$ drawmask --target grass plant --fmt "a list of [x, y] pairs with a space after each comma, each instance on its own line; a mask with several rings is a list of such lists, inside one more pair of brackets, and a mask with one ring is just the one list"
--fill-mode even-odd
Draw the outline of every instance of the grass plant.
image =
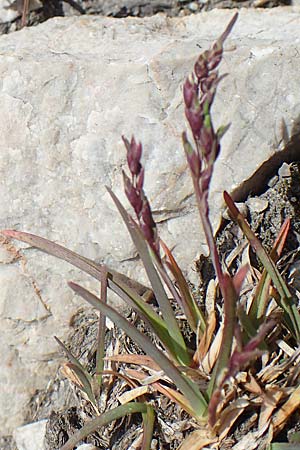
[[[125, 192], [133, 211], [129, 213], [111, 190], [107, 189], [125, 224], [145, 269], [151, 288], [146, 287], [107, 267], [96, 263], [44, 238], [32, 234], [11, 230], [1, 231], [7, 237], [17, 239], [70, 263], [100, 281], [99, 293], [93, 293], [73, 282], [69, 282], [70, 288], [100, 312], [95, 375], [90, 374], [60, 340], [56, 339], [69, 360], [65, 372], [86, 395], [94, 408], [96, 417], [87, 424], [63, 446], [61, 450], [70, 450], [90, 433], [111, 421], [132, 413], [142, 413], [144, 434], [140, 449], [150, 449], [154, 424], [153, 396], [163, 395], [187, 412], [199, 426], [180, 446], [181, 450], [199, 450], [205, 446], [224, 440], [240, 416], [250, 407], [257, 409], [259, 430], [266, 440], [266, 447], [287, 423], [291, 415], [300, 405], [296, 376], [292, 377], [299, 359], [300, 317], [297, 304], [276, 265], [284, 246], [290, 223], [286, 219], [269, 256], [226, 191], [223, 196], [232, 218], [241, 228], [264, 268], [251, 289], [246, 303], [241, 301], [241, 292], [244, 282], [250, 271], [250, 263], [241, 266], [232, 274], [222, 264], [209, 216], [209, 188], [216, 160], [221, 150], [221, 139], [228, 127], [214, 128], [211, 112], [218, 85], [225, 76], [219, 75], [218, 67], [222, 59], [224, 43], [239, 16], [235, 13], [224, 32], [212, 46], [198, 57], [193, 72], [183, 83], [184, 112], [191, 131], [182, 133], [182, 141], [193, 183], [201, 223], [204, 231], [216, 277], [213, 285], [213, 298], [217, 297], [223, 311], [217, 324], [217, 310], [200, 307], [171, 251], [160, 237], [144, 187], [144, 168], [142, 164], [142, 145], [133, 137], [129, 140], [124, 137], [129, 173], [123, 173]], [[145, 354], [117, 355], [109, 359], [136, 367], [124, 371], [134, 400], [101, 414], [98, 410], [98, 399], [105, 373], [105, 350], [104, 341], [106, 316], [110, 319], [137, 344]], [[156, 346], [152, 339], [140, 331], [106, 301], [108, 288], [119, 295], [142, 319], [160, 345]], [[178, 320], [179, 309], [194, 337], [195, 344], [189, 345]], [[281, 350], [283, 338], [290, 350], [289, 357]], [[145, 394], [144, 386], [151, 386], [153, 395]], [[272, 443], [271, 449], [280, 449], [279, 444]], [[289, 370], [290, 385], [285, 372], [287, 366]], [[272, 361], [276, 354], [277, 362]]]

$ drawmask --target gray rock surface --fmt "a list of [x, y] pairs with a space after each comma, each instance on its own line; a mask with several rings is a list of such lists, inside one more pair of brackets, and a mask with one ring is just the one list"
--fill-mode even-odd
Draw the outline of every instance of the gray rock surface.
[[[181, 266], [191, 274], [193, 259], [205, 248], [180, 139], [181, 132], [185, 129], [181, 89], [184, 78], [190, 73], [200, 49], [205, 49], [218, 37], [232, 16], [233, 11], [215, 11], [178, 19], [169, 19], [159, 15], [151, 18], [117, 20], [95, 17], [80, 17], [51, 20], [42, 25], [0, 38], [0, 116], [1, 228], [15, 228], [39, 234], [61, 243], [90, 258], [105, 262], [121, 271], [144, 278], [142, 270], [135, 261], [135, 252], [124, 227], [105, 189], [106, 184], [124, 201], [120, 171], [125, 165], [125, 153], [121, 139], [122, 133], [129, 137], [133, 134], [143, 142], [146, 173], [146, 187], [163, 238], [175, 251]], [[300, 8], [294, 7], [269, 10], [242, 10], [238, 21], [227, 43], [221, 70], [230, 74], [221, 84], [215, 107], [215, 126], [232, 122], [231, 127], [224, 139], [212, 186], [211, 201], [213, 223], [217, 225], [220, 215], [222, 189], [245, 191], [260, 186], [261, 178], [251, 178], [257, 170], [293, 157], [292, 135], [299, 133], [298, 120], [300, 116], [299, 66], [300, 44]], [[1, 250], [0, 339], [0, 413], [1, 433], [8, 433], [23, 422], [27, 402], [35, 390], [45, 387], [60, 360], [54, 334], [62, 339], [67, 335], [70, 317], [82, 303], [67, 287], [65, 280], [83, 281], [88, 288], [96, 287], [91, 280], [63, 263], [31, 249], [25, 250], [22, 257], [17, 251], [22, 245], [4, 243]], [[286, 125], [284, 134], [282, 130], [282, 118]], [[288, 147], [289, 153], [280, 152]]]
[[[47, 420], [43, 420], [35, 422], [16, 428], [13, 433], [13, 437], [15, 441], [16, 450], [44, 450], [45, 446], [44, 442], [46, 431], [46, 426]], [[77, 450], [97, 450], [97, 447], [91, 444], [82, 444], [77, 447]]]
[[14, 437], [16, 444], [18, 450], [44, 450], [44, 440], [47, 420], [42, 420], [37, 422], [28, 424], [17, 428], [14, 432]]

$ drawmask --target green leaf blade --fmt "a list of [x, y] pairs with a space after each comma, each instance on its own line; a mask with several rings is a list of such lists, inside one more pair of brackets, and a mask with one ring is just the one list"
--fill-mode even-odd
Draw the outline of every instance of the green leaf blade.
[[143, 403], [137, 403], [132, 402], [125, 404], [108, 411], [93, 419], [88, 422], [63, 445], [60, 450], [72, 450], [78, 443], [84, 439], [90, 434], [94, 432], [100, 428], [106, 425], [127, 415], [136, 413], [147, 414], [147, 405]]
[[142, 348], [142, 350], [154, 360], [181, 391], [187, 399], [195, 413], [195, 417], [201, 417], [205, 414], [207, 406], [207, 402], [195, 383], [190, 380], [181, 373], [176, 367], [150, 340], [147, 336], [141, 333], [120, 314], [110, 306], [102, 302], [94, 295], [82, 287], [70, 281], [69, 285], [75, 292], [89, 302], [93, 306], [112, 320], [116, 325], [124, 330], [128, 335], [132, 339]]
[[107, 189], [124, 221], [134, 244], [140, 256], [159, 305], [161, 310], [164, 321], [168, 324], [168, 330], [174, 347], [173, 356], [179, 362], [184, 365], [189, 365], [191, 360], [190, 356], [187, 350], [185, 342], [174, 314], [173, 310], [163, 286], [160, 278], [156, 270], [150, 255], [147, 243], [141, 232], [111, 189], [107, 188]]

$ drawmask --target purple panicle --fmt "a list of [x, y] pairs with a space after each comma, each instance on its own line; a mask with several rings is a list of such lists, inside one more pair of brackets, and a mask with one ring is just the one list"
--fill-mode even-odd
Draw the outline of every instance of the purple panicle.
[[[199, 195], [204, 198], [204, 190], [208, 190], [210, 182], [208, 174], [212, 175], [212, 171], [208, 169], [214, 164], [219, 152], [219, 142], [220, 138], [215, 131], [212, 123], [210, 111], [214, 98], [217, 86], [223, 76], [219, 76], [218, 71], [216, 70], [222, 59], [223, 53], [223, 44], [236, 20], [237, 15], [235, 15], [220, 38], [214, 43], [211, 49], [207, 50], [199, 56], [194, 66], [194, 72], [185, 80], [183, 88], [183, 94], [185, 106], [185, 114], [191, 130], [196, 148], [193, 152], [189, 143], [189, 148], [187, 152], [187, 144], [183, 138], [188, 163], [193, 177], [194, 182], [200, 182], [202, 175], [205, 179], [199, 184], [200, 190]], [[195, 162], [198, 157], [199, 161]]]
[[135, 212], [140, 229], [149, 245], [159, 258], [159, 242], [157, 234], [156, 225], [153, 219], [151, 208], [143, 189], [144, 181], [144, 169], [140, 161], [142, 154], [142, 144], [136, 142], [134, 137], [132, 137], [130, 142], [126, 137], [122, 136], [127, 152], [127, 162], [131, 175], [131, 179], [123, 172], [123, 177], [125, 189], [125, 193], [129, 201]]
[[130, 143], [129, 142], [123, 135], [122, 137], [123, 141], [127, 150], [127, 161], [129, 169], [133, 177], [134, 176], [138, 176], [141, 170], [141, 165], [140, 161], [142, 153], [142, 147], [141, 142], [137, 144], [133, 136]]

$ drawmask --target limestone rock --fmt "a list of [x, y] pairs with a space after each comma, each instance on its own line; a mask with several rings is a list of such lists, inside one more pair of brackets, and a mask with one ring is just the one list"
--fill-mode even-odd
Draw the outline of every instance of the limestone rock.
[[17, 450], [44, 450], [44, 440], [46, 425], [47, 420], [41, 420], [41, 421], [33, 423], [28, 424], [17, 428], [14, 433], [14, 436], [17, 447]]
[[[160, 227], [161, 236], [175, 251], [179, 263], [184, 270], [191, 272], [193, 260], [204, 248], [204, 238], [199, 223], [190, 180], [180, 140], [181, 133], [185, 128], [181, 89], [184, 78], [190, 73], [197, 55], [218, 37], [232, 16], [232, 11], [215, 10], [210, 12], [173, 20], [160, 15], [141, 20], [130, 18], [119, 20], [97, 17], [56, 18], [36, 27], [0, 37], [0, 118], [1, 228], [16, 228], [48, 237], [92, 259], [96, 259], [130, 274], [134, 273], [143, 280], [143, 272], [135, 260], [136, 254], [125, 229], [105, 189], [106, 184], [124, 201], [121, 174], [126, 159], [120, 135], [130, 137], [132, 133], [143, 142], [146, 173], [146, 189]], [[293, 138], [299, 134], [300, 94], [298, 79], [300, 8], [295, 7], [270, 10], [241, 10], [239, 20], [227, 42], [221, 70], [230, 74], [221, 84], [214, 109], [216, 126], [233, 122], [223, 141], [222, 152], [217, 164], [211, 192], [212, 220], [216, 226], [221, 215], [222, 190], [236, 191], [238, 196], [260, 186], [264, 175], [284, 158], [291, 159], [295, 150]], [[11, 261], [9, 254], [2, 250], [0, 309], [1, 340], [0, 345], [0, 411], [1, 433], [7, 433], [22, 422], [26, 403], [35, 390], [44, 387], [59, 362], [57, 347], [53, 338], [54, 333], [62, 339], [66, 336], [70, 317], [82, 303], [66, 286], [66, 279], [84, 283], [87, 288], [97, 288], [90, 279], [68, 265], [29, 248], [22, 258]], [[21, 245], [14, 243], [16, 253]], [[260, 178], [252, 176], [259, 170]]]

